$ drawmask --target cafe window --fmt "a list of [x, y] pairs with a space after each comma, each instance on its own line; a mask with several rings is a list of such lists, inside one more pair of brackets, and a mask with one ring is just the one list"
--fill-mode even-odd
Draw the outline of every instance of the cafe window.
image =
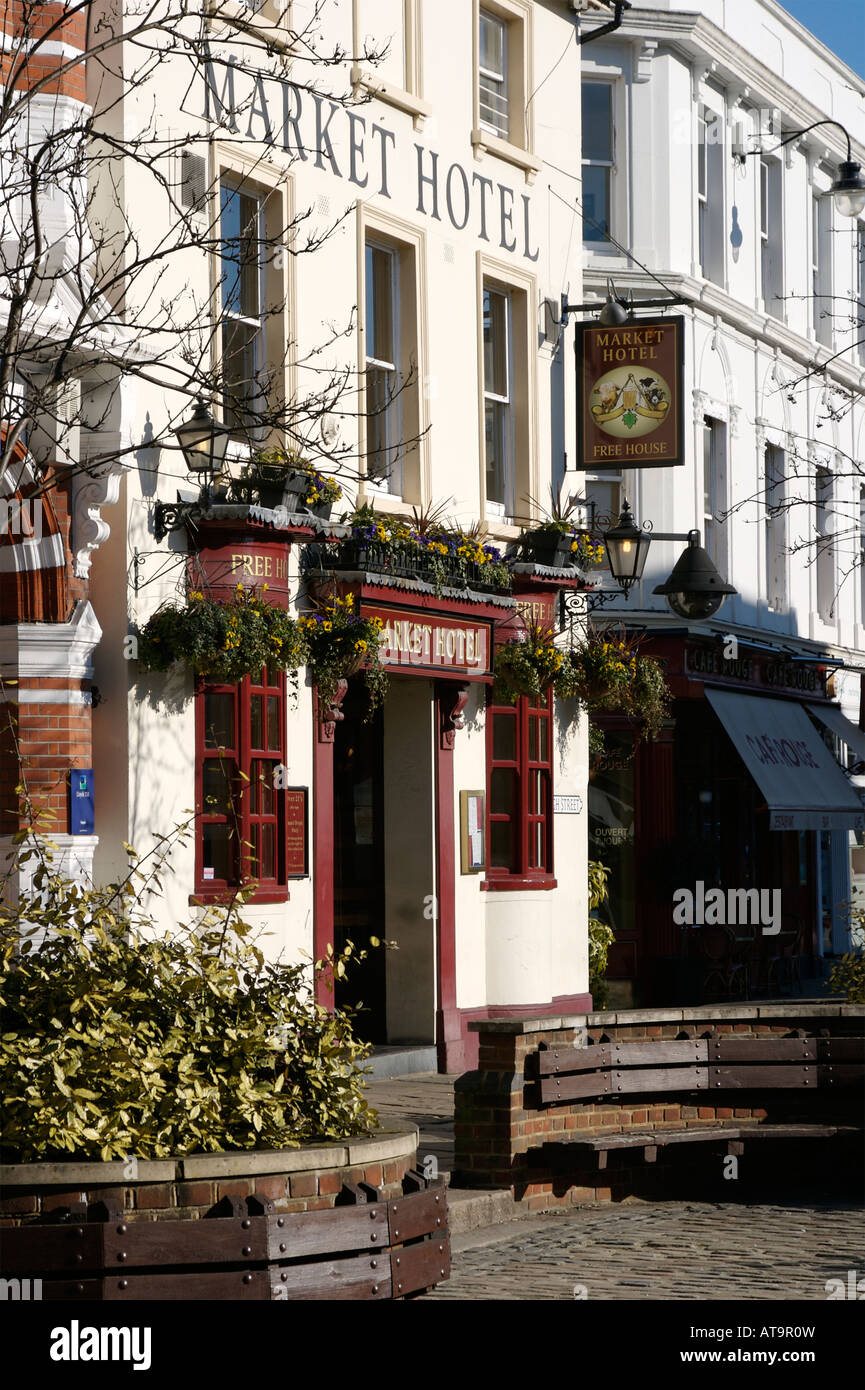
[[538, 880], [549, 879], [553, 872], [552, 839], [552, 693], [543, 696], [521, 697], [512, 705], [493, 705], [488, 708], [487, 739], [489, 830], [489, 865], [487, 876], [489, 880], [511, 878]]
[[249, 675], [236, 685], [204, 685], [196, 693], [196, 893], [215, 898], [254, 880], [258, 883], [256, 897], [261, 900], [272, 894], [284, 899], [286, 881], [284, 792], [278, 788], [277, 768], [285, 764], [284, 674], [275, 668], [263, 667], [258, 680]]

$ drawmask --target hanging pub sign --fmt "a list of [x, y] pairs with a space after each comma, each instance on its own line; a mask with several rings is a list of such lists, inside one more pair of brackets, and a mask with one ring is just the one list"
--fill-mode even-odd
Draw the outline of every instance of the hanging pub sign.
[[637, 320], [607, 327], [594, 320], [576, 324], [576, 354], [578, 421], [577, 469], [592, 470], [672, 466], [684, 463], [683, 411], [683, 353], [684, 319], [680, 316]]

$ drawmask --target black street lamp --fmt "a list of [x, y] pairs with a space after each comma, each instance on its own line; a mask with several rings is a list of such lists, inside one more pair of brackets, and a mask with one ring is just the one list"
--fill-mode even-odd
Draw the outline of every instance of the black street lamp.
[[[838, 176], [831, 185], [829, 191], [834, 200], [837, 211], [844, 216], [853, 218], [858, 216], [865, 207], [865, 180], [862, 175], [861, 165], [852, 159], [852, 147], [849, 133], [841, 123], [827, 118], [815, 122], [805, 128], [793, 132], [773, 147], [773, 151], [781, 148], [818, 127], [829, 124], [841, 130], [846, 140], [847, 148], [847, 159], [840, 163]], [[760, 155], [768, 151], [756, 150], [735, 155], [742, 165], [748, 156]]]
[[174, 431], [190, 474], [201, 481], [198, 503], [178, 501], [172, 504], [158, 502], [155, 507], [154, 534], [158, 542], [169, 532], [181, 529], [200, 516], [202, 508], [210, 506], [214, 479], [222, 473], [231, 431], [214, 421], [203, 398], [199, 397], [190, 418], [179, 425]]
[[680, 616], [687, 619], [703, 619], [713, 616], [721, 606], [727, 596], [737, 592], [733, 586], [723, 580], [704, 548], [700, 544], [700, 532], [694, 529], [688, 535], [688, 548], [680, 557], [667, 580], [654, 588], [653, 593], [664, 595], [670, 607]]
[[179, 425], [174, 431], [184, 455], [189, 473], [201, 478], [203, 491], [208, 500], [213, 481], [221, 472], [224, 464], [230, 433], [227, 428], [216, 423], [211, 415], [203, 398], [199, 397], [191, 417]]
[[627, 500], [625, 500], [617, 525], [602, 534], [612, 577], [627, 596], [633, 584], [642, 577], [651, 539], [650, 533], [636, 525]]

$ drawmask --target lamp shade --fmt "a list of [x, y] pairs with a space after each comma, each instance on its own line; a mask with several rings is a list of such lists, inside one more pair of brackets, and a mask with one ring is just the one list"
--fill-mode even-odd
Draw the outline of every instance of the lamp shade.
[[706, 551], [699, 543], [699, 532], [694, 531], [690, 534], [688, 547], [679, 558], [669, 577], [663, 584], [656, 586], [653, 592], [665, 596], [671, 609], [683, 618], [690, 619], [708, 618], [718, 611], [727, 595], [736, 593], [735, 588], [723, 580]]
[[229, 438], [229, 431], [214, 421], [203, 399], [199, 398], [190, 418], [177, 427], [175, 433], [184, 455], [189, 472], [195, 474], [206, 474], [212, 477], [218, 475], [224, 462]]
[[839, 176], [831, 186], [830, 190], [839, 213], [848, 217], [857, 217], [865, 207], [865, 181], [862, 176], [861, 165], [852, 161], [845, 161], [839, 165]]
[[637, 526], [626, 499], [617, 525], [604, 533], [603, 538], [611, 574], [619, 586], [627, 593], [632, 585], [641, 578], [645, 564], [651, 539], [650, 535]]

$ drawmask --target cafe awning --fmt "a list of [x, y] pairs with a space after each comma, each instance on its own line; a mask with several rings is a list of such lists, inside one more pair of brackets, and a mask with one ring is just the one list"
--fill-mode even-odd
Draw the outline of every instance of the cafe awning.
[[846, 743], [854, 752], [859, 761], [865, 760], [865, 733], [850, 721], [837, 706], [831, 705], [809, 704], [807, 709], [842, 741]]
[[796, 702], [763, 698], [707, 687], [705, 693], [748, 770], [765, 798], [770, 815], [771, 830], [823, 830], [865, 827], [864, 806], [808, 718], [802, 706]]

